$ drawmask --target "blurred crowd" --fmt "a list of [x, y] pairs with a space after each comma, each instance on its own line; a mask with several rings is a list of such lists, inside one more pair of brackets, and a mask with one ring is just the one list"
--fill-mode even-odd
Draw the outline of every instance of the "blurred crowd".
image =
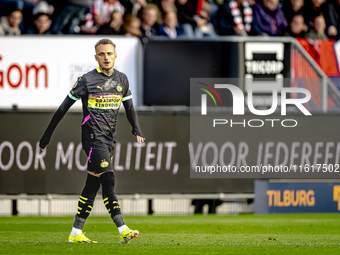
[[182, 37], [192, 38], [213, 37], [224, 35], [255, 36], [289, 36], [297, 38], [326, 39], [340, 39], [340, 0], [280, 0], [239, 0], [91, 0], [0, 0], [0, 35], [10, 35], [33, 34], [37, 35], [52, 34], [120, 35], [135, 36], [141, 39], [142, 43], [147, 43], [150, 37], [157, 36], [163, 36], [171, 38]]

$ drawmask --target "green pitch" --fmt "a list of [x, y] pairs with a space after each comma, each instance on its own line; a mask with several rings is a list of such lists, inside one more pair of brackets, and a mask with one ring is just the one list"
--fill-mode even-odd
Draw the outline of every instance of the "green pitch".
[[213, 215], [205, 216], [179, 216], [157, 217], [153, 216], [137, 217], [123, 217], [131, 228], [140, 230], [140, 236], [127, 245], [120, 245], [118, 232], [109, 217], [90, 217], [84, 228], [87, 237], [100, 243], [96, 244], [68, 244], [67, 239], [73, 223], [73, 217], [0, 217], [0, 254], [100, 254], [155, 254], [159, 255], [168, 254], [298, 254], [340, 254], [340, 214], [296, 214], [294, 215], [254, 215], [220, 216]]

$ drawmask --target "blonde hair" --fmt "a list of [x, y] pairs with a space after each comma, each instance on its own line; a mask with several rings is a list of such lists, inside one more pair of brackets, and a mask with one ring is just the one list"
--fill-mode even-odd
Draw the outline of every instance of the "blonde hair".
[[109, 44], [113, 45], [114, 49], [116, 49], [116, 45], [109, 39], [105, 38], [100, 40], [95, 44], [95, 49], [100, 45], [104, 44], [103, 45]]

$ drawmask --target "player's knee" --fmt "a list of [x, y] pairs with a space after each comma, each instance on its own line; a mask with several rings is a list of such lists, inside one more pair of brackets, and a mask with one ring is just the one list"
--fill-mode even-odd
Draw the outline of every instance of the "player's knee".
[[120, 206], [117, 197], [114, 192], [115, 179], [114, 174], [113, 172], [106, 172], [99, 176], [101, 181], [103, 191], [102, 196], [103, 194], [103, 201], [107, 209], [111, 216], [112, 218], [116, 215], [121, 214]]
[[100, 182], [99, 178], [94, 176], [90, 174], [88, 174], [85, 186], [82, 192], [82, 196], [91, 198], [94, 200], [98, 191], [100, 187]]
[[101, 184], [105, 187], [108, 186], [114, 186], [115, 184], [115, 177], [113, 171], [108, 171], [110, 172], [105, 172], [103, 173], [99, 176]]

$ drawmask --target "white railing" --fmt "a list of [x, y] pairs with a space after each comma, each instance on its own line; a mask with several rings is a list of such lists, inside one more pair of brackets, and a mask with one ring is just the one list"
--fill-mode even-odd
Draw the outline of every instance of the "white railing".
[[[218, 200], [223, 203], [216, 207], [216, 214], [224, 215], [229, 214], [252, 213], [254, 210], [254, 194], [225, 194], [222, 193], [218, 194], [144, 194], [122, 195], [117, 195], [120, 203], [123, 215], [145, 215], [149, 214], [158, 215], [190, 215], [194, 213], [195, 207], [192, 203], [193, 199], [208, 200], [216, 201]], [[18, 195], [0, 195], [0, 216], [9, 216], [15, 214], [22, 216], [75, 216], [79, 195], [60, 195], [56, 194], [36, 195], [31, 195], [22, 194]], [[91, 215], [98, 216], [104, 216], [108, 215], [105, 207], [102, 202], [101, 195], [98, 194]], [[203, 213], [207, 214], [209, 209], [207, 204], [203, 208]]]

